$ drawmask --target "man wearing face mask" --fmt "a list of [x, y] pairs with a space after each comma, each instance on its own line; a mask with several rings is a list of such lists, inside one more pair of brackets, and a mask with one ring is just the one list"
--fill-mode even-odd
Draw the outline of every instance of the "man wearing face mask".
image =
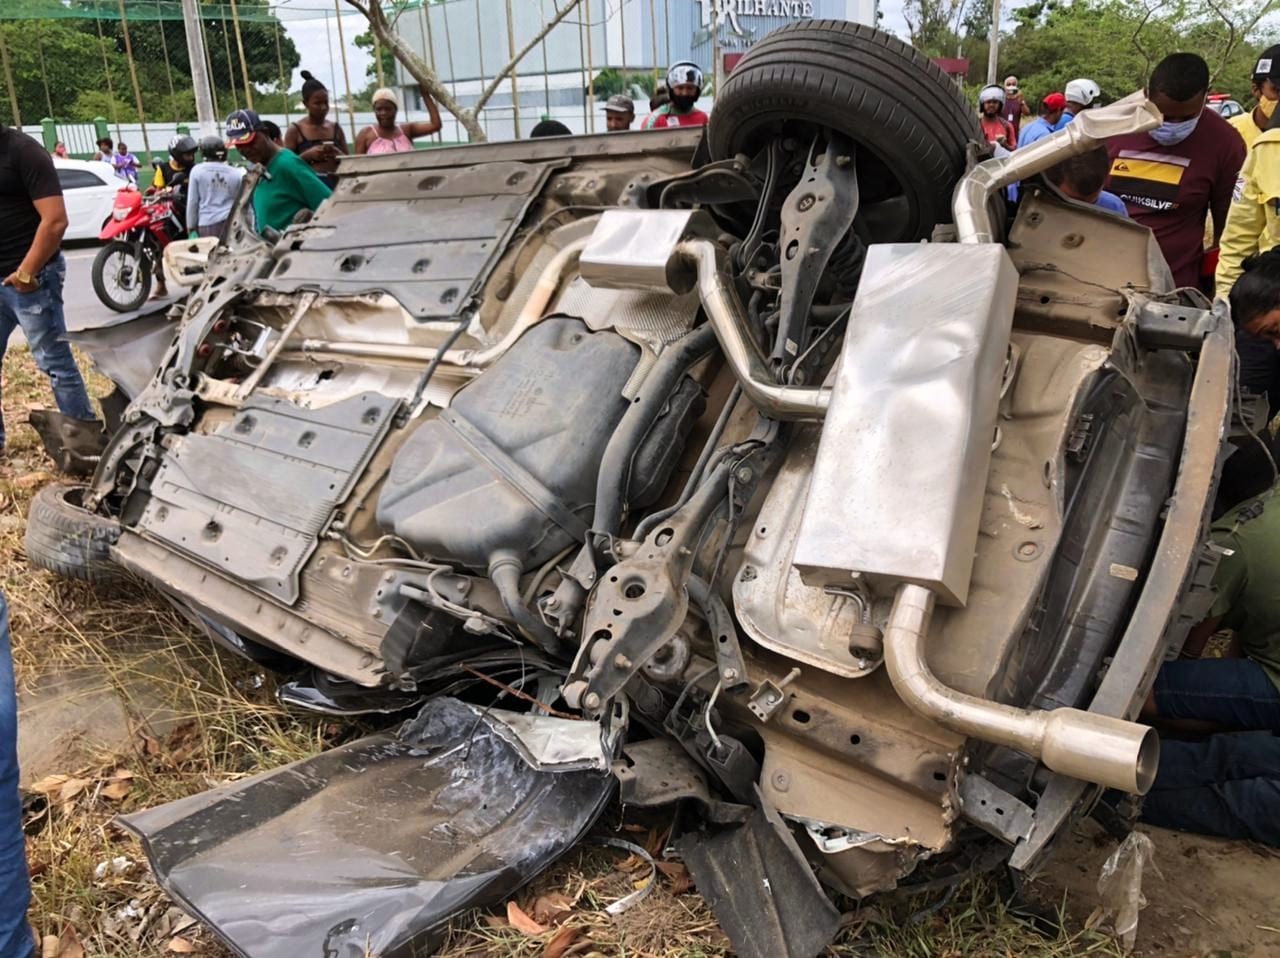
[[[1240, 275], [1246, 258], [1275, 248], [1280, 234], [1280, 118], [1275, 118], [1277, 99], [1280, 95], [1280, 49], [1280, 45], [1266, 49], [1254, 68], [1253, 89], [1259, 103], [1253, 111], [1234, 118], [1232, 124], [1248, 145], [1248, 155], [1238, 177], [1233, 200], [1222, 235], [1215, 284], [1217, 296], [1226, 298]], [[1270, 343], [1250, 344], [1261, 362], [1272, 368], [1277, 364], [1277, 353]], [[1243, 365], [1249, 366], [1250, 347], [1237, 336]]]
[[669, 68], [667, 76], [667, 86], [670, 101], [656, 108], [642, 123], [642, 129], [662, 129], [687, 126], [705, 126], [709, 116], [695, 106], [701, 92], [703, 77], [701, 69], [691, 61], [678, 61]]
[[1210, 69], [1202, 58], [1192, 53], [1173, 53], [1156, 65], [1147, 84], [1147, 95], [1163, 115], [1163, 123], [1153, 131], [1115, 136], [1107, 144], [1112, 163], [1107, 189], [1124, 200], [1131, 219], [1152, 229], [1178, 286], [1197, 286], [1204, 249], [1206, 215], [1211, 215], [1213, 238], [1219, 237], [1225, 224], [1235, 182], [1246, 153], [1244, 142], [1215, 111], [1205, 109]]

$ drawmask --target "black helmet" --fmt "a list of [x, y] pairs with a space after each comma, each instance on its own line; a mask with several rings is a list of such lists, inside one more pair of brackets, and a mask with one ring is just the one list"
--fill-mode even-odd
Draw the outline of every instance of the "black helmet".
[[168, 151], [171, 157], [177, 158], [181, 154], [191, 154], [195, 152], [197, 148], [197, 144], [194, 138], [189, 135], [180, 135], [173, 136], [168, 145]]
[[211, 135], [202, 138], [199, 142], [199, 149], [206, 159], [213, 157], [225, 157], [227, 150], [225, 143], [219, 136]]

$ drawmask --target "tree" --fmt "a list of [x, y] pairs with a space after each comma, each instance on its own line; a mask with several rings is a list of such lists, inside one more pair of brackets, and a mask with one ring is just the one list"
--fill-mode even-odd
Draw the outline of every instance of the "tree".
[[544, 22], [542, 27], [494, 76], [485, 86], [473, 107], [462, 107], [435, 71], [395, 30], [395, 22], [407, 7], [403, 0], [389, 0], [385, 8], [382, 0], [344, 0], [366, 17], [371, 30], [421, 87], [460, 122], [472, 142], [481, 142], [488, 139], [478, 120], [478, 115], [527, 54], [534, 49], [549, 32], [577, 7], [581, 0], [565, 0], [552, 18]]
[[353, 42], [358, 48], [370, 51], [370, 60], [366, 68], [366, 77], [368, 81], [368, 90], [370, 94], [385, 81], [389, 80], [393, 82], [396, 76], [396, 61], [392, 52], [379, 42], [376, 46], [378, 55], [374, 55], [375, 41], [372, 31], [365, 31], [355, 37]]

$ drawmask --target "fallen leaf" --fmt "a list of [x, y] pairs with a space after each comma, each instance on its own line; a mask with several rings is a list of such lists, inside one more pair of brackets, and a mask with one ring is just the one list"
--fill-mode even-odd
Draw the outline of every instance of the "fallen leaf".
[[132, 780], [135, 776], [134, 772], [125, 768], [117, 768], [111, 778], [118, 781]]
[[546, 933], [549, 929], [536, 921], [520, 908], [514, 900], [507, 903], [507, 918], [511, 925], [526, 935], [535, 936]]
[[649, 863], [639, 855], [632, 853], [617, 863], [616, 867], [619, 871], [630, 872], [648, 868]]
[[488, 914], [482, 916], [486, 925], [491, 928], [500, 929], [510, 928], [510, 924], [507, 920], [499, 916]]
[[169, 940], [167, 947], [168, 952], [187, 954], [194, 953], [196, 949], [196, 945], [188, 939], [181, 937], [174, 937]]
[[82, 792], [88, 786], [92, 784], [91, 780], [83, 778], [69, 778], [62, 786], [59, 793], [59, 801], [65, 804], [69, 802]]
[[532, 915], [534, 920], [544, 925], [556, 925], [562, 922], [571, 914], [573, 907], [573, 900], [568, 896], [558, 892], [553, 892], [547, 895], [536, 898], [532, 907]]
[[54, 958], [85, 958], [85, 951], [73, 926], [68, 924], [64, 926], [57, 940], [57, 950]]
[[130, 781], [126, 779], [113, 781], [101, 789], [101, 794], [105, 797], [112, 800], [119, 801], [126, 797], [131, 791], [132, 785]]
[[62, 786], [72, 777], [65, 774], [54, 774], [45, 777], [32, 784], [29, 790], [49, 795], [60, 790]]
[[41, 485], [54, 478], [53, 473], [43, 470], [40, 470], [17, 477], [12, 483], [19, 488], [29, 489]]
[[541, 958], [562, 958], [579, 936], [581, 930], [578, 926], [566, 926], [560, 928], [554, 936], [548, 942], [542, 951]]
[[675, 895], [683, 894], [691, 890], [693, 886], [692, 878], [687, 868], [682, 862], [656, 861], [654, 866], [670, 881], [670, 891]]

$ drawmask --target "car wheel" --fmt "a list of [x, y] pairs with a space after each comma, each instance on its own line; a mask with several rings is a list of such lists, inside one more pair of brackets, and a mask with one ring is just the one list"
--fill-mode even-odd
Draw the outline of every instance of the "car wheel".
[[[928, 237], [935, 224], [951, 222], [951, 192], [965, 168], [967, 142], [982, 139], [974, 109], [967, 103], [958, 87], [926, 56], [888, 34], [868, 26], [841, 21], [817, 20], [786, 25], [767, 36], [743, 57], [718, 93], [708, 129], [708, 146], [713, 160], [723, 160], [743, 153], [753, 157], [778, 137], [804, 143], [828, 130], [851, 138], [855, 143], [862, 208], [868, 211], [874, 242], [912, 241]], [[871, 209], [882, 204], [879, 216]]]
[[110, 559], [110, 548], [118, 539], [121, 531], [118, 522], [89, 512], [81, 505], [86, 487], [75, 483], [54, 482], [39, 489], [30, 504], [25, 535], [25, 549], [31, 565], [66, 577], [101, 585], [113, 585], [128, 581], [128, 573]]

